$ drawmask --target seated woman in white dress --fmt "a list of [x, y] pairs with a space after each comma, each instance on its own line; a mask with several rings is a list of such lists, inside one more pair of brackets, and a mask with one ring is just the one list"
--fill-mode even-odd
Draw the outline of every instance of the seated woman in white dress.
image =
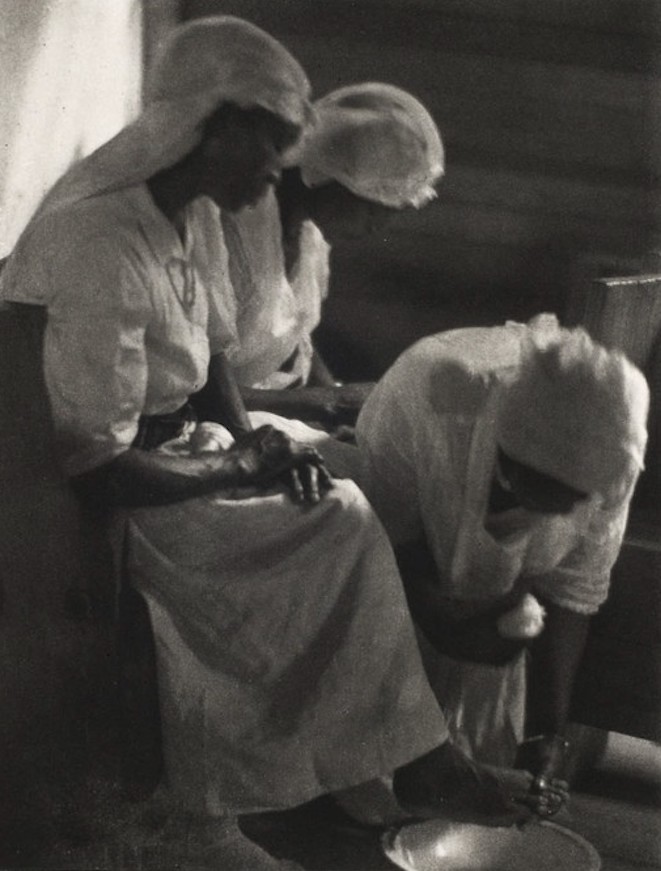
[[[234, 211], [257, 200], [278, 175], [284, 152], [305, 127], [309, 116], [308, 81], [299, 65], [278, 42], [247, 22], [223, 16], [194, 21], [175, 30], [155, 71], [144, 112], [112, 140], [73, 168], [53, 189], [25, 231], [3, 270], [0, 296], [4, 301], [45, 306], [44, 373], [62, 466], [83, 498], [99, 500], [113, 511], [113, 534], [125, 575], [148, 603], [155, 636], [167, 785], [179, 807], [213, 832], [207, 858], [225, 870], [278, 868], [278, 862], [242, 836], [236, 826], [237, 813], [291, 807], [328, 792], [339, 792], [393, 773], [396, 797], [405, 809], [424, 813], [485, 812], [491, 822], [515, 818], [497, 783], [452, 750], [443, 715], [425, 677], [397, 568], [385, 532], [358, 488], [349, 481], [331, 481], [314, 449], [293, 443], [274, 427], [263, 427], [234, 442], [218, 428], [216, 441], [187, 411], [187, 398], [204, 384], [209, 362], [209, 282], [223, 280], [222, 261], [209, 257], [219, 236], [219, 208]], [[305, 506], [293, 502], [281, 478], [294, 471]], [[191, 862], [182, 843], [181, 864]]]
[[423, 207], [435, 197], [435, 186], [444, 172], [444, 155], [439, 131], [425, 107], [408, 92], [386, 83], [366, 82], [337, 89], [314, 103], [316, 122], [300, 144], [289, 152], [280, 183], [253, 207], [222, 215], [223, 238], [217, 242], [224, 250], [228, 281], [215, 283], [210, 316], [211, 374], [205, 395], [205, 412], [237, 432], [247, 428], [243, 407], [268, 410], [331, 426], [353, 421], [371, 385], [356, 384], [337, 385], [313, 347], [312, 334], [320, 322], [323, 303], [329, 291], [329, 246], [382, 229], [399, 212]]

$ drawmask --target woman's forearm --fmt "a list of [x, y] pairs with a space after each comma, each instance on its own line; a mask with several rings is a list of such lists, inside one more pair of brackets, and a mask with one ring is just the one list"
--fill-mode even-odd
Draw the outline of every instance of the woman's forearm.
[[313, 352], [308, 380], [308, 385], [313, 386], [331, 387], [337, 385], [337, 381], [319, 353], [315, 348]]
[[167, 504], [208, 494], [222, 488], [236, 486], [247, 483], [248, 474], [241, 461], [241, 454], [232, 450], [221, 453], [209, 453], [193, 457], [168, 455], [131, 448], [103, 466], [72, 479], [73, 488], [84, 498], [114, 506], [141, 506]]
[[252, 429], [247, 411], [268, 411], [286, 417], [316, 422], [329, 427], [354, 424], [362, 406], [374, 385], [373, 381], [342, 385], [306, 387], [276, 390], [245, 387], [237, 385], [231, 366], [223, 354], [216, 354], [210, 359], [207, 384], [191, 400], [200, 419], [214, 421], [224, 425], [236, 438]]
[[242, 396], [229, 363], [223, 354], [218, 353], [212, 356], [209, 363], [207, 384], [191, 398], [191, 402], [195, 409], [199, 419], [216, 422], [226, 427], [234, 437], [250, 432], [252, 428]]
[[527, 734], [563, 734], [569, 717], [571, 698], [575, 677], [584, 649], [590, 620], [590, 616], [570, 611], [547, 601], [543, 603], [547, 613], [544, 630], [532, 645], [528, 691], [528, 715]]
[[322, 458], [312, 446], [297, 443], [272, 425], [263, 425], [242, 436], [227, 450], [210, 450], [191, 455], [176, 455], [130, 448], [103, 466], [72, 479], [72, 485], [80, 496], [98, 506], [149, 506], [173, 503], [238, 486], [268, 487], [284, 476], [293, 482], [292, 490], [297, 501], [316, 503], [331, 486], [330, 477], [323, 464]]
[[240, 388], [246, 408], [252, 411], [257, 410], [268, 411], [287, 417], [318, 422], [329, 427], [343, 424], [352, 425], [355, 421], [362, 406], [374, 385], [371, 381], [330, 387], [306, 387], [278, 390], [250, 388]]

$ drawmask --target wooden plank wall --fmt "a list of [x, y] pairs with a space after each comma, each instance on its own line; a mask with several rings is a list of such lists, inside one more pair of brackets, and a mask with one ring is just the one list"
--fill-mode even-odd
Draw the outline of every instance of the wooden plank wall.
[[377, 375], [403, 347], [424, 333], [456, 325], [525, 317], [542, 309], [562, 311], [576, 263], [635, 257], [657, 246], [659, 239], [660, 99], [659, 0], [419, 0], [182, 0], [183, 18], [218, 12], [242, 15], [282, 39], [308, 70], [316, 94], [356, 80], [381, 79], [409, 89], [424, 101], [440, 125], [447, 150], [447, 173], [436, 204], [401, 218], [397, 228], [366, 243], [353, 243], [334, 253], [334, 280], [321, 338], [330, 349], [341, 375]]

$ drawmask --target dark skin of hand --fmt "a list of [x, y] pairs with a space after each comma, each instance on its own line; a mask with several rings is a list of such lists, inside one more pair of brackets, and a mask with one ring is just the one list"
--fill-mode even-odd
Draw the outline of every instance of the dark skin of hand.
[[566, 781], [556, 778], [549, 780], [537, 776], [532, 782], [525, 796], [516, 800], [528, 807], [539, 819], [546, 819], [558, 813], [567, 803], [569, 799], [569, 785]]
[[[207, 384], [191, 399], [200, 419], [217, 422], [226, 427], [239, 442], [252, 428], [246, 409], [270, 411], [285, 417], [314, 421], [335, 426], [345, 423], [354, 423], [361, 406], [373, 387], [372, 383], [324, 387], [303, 388], [292, 390], [270, 390], [239, 388], [230, 365], [221, 352], [211, 356]], [[315, 451], [315, 459], [307, 469], [304, 463], [283, 472], [283, 481], [296, 501], [318, 501], [328, 489], [329, 472], [320, 463], [321, 459]], [[303, 445], [294, 446], [294, 442], [288, 439], [291, 451], [313, 450]], [[282, 432], [283, 439], [289, 438]]]
[[[237, 445], [244, 445], [253, 431], [242, 396], [229, 363], [222, 353], [211, 356], [207, 382], [203, 389], [191, 399], [200, 419], [219, 423], [227, 428], [235, 438]], [[318, 502], [331, 485], [331, 477], [320, 456], [312, 447], [296, 443], [284, 433], [277, 430], [281, 443], [286, 446], [292, 457], [292, 466], [282, 469], [280, 476], [296, 502]], [[309, 463], [305, 460], [306, 455], [311, 458]], [[272, 435], [270, 441], [275, 441]]]
[[[527, 720], [527, 735], [548, 735], [550, 744], [555, 735], [562, 735], [567, 723], [571, 690], [575, 672], [581, 657], [589, 620], [587, 616], [568, 611], [548, 601], [542, 601], [547, 614], [545, 628], [533, 644], [528, 687], [530, 711]], [[436, 647], [453, 632], [467, 634], [467, 640], [475, 641], [476, 632], [481, 632], [481, 619], [467, 619], [458, 611], [452, 620], [448, 618], [452, 603], [442, 597], [437, 582], [437, 568], [425, 539], [398, 546], [396, 551], [410, 609], [418, 625]], [[538, 817], [546, 818], [556, 813], [568, 802], [569, 787], [563, 776], [562, 762], [564, 757], [560, 740], [554, 743], [554, 754], [546, 753], [545, 744], [522, 745], [515, 766], [523, 770], [507, 772], [505, 778], [516, 801], [526, 806]], [[529, 587], [526, 579], [521, 579], [521, 593]], [[492, 635], [497, 636], [495, 625], [491, 625]], [[513, 601], [507, 604], [508, 609], [514, 605]], [[503, 780], [503, 770], [497, 772]]]
[[[237, 442], [228, 452], [213, 452], [199, 457], [171, 457], [131, 449], [94, 474], [94, 480], [79, 481], [79, 489], [100, 489], [116, 504], [156, 504], [183, 499], [238, 485], [268, 486], [283, 477], [296, 501], [318, 502], [330, 485], [330, 477], [318, 453], [307, 445], [296, 445], [283, 433], [276, 433], [273, 427], [259, 430], [254, 434], [231, 371], [222, 372], [217, 384], [211, 376], [224, 359], [210, 364], [210, 405], [215, 411], [214, 416], [197, 415], [200, 419], [218, 421], [227, 427]], [[221, 208], [233, 212], [257, 200], [279, 177], [283, 153], [300, 136], [300, 129], [272, 113], [257, 107], [246, 109], [225, 102], [206, 121], [200, 142], [178, 163], [159, 172], [146, 181], [156, 205], [183, 238], [185, 207], [198, 196], [208, 196]]]
[[202, 453], [196, 456], [174, 456], [133, 448], [124, 452], [108, 463], [73, 479], [73, 485], [83, 498], [107, 505], [132, 507], [169, 504], [239, 486], [269, 487], [286, 474], [292, 475], [295, 499], [302, 502], [316, 503], [333, 484], [319, 454], [312, 447], [296, 444], [283, 433], [270, 426], [265, 426], [244, 435], [228, 450]]
[[[534, 819], [542, 820], [547, 819], [555, 814], [567, 803], [569, 796], [569, 787], [565, 781], [557, 779], [545, 783], [542, 790], [536, 783], [536, 779], [527, 771], [498, 768], [492, 768], [493, 773], [497, 776], [503, 787], [511, 797], [512, 801], [522, 810], [522, 815], [517, 824], [524, 825]], [[484, 766], [488, 771], [491, 766]]]

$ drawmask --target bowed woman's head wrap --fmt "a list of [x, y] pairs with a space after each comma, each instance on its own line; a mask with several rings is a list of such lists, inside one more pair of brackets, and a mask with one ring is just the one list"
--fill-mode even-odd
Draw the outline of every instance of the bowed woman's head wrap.
[[369, 82], [339, 88], [314, 103], [316, 123], [288, 163], [300, 166], [303, 181], [309, 187], [317, 187], [335, 180], [359, 197], [395, 208], [410, 206], [420, 208], [436, 196], [434, 185], [444, 173], [444, 153], [441, 138], [435, 123], [423, 105], [408, 92], [388, 84]]
[[87, 197], [136, 184], [179, 161], [195, 148], [201, 139], [205, 122], [221, 104], [229, 101], [243, 108], [260, 107], [303, 129], [312, 117], [309, 82], [301, 66], [277, 40], [249, 22], [230, 16], [212, 16], [191, 21], [174, 29], [153, 70], [146, 88], [145, 105], [139, 117], [108, 142], [73, 167], [52, 190], [43, 203], [36, 216]]
[[644, 376], [621, 352], [607, 349], [592, 340], [582, 328], [562, 329], [553, 316], [542, 316], [531, 324], [523, 346], [519, 376], [507, 388], [497, 418], [497, 442], [508, 456], [575, 489], [591, 495], [599, 494], [607, 505], [616, 504], [629, 492], [643, 466], [647, 436], [646, 423], [649, 404], [649, 390]]

